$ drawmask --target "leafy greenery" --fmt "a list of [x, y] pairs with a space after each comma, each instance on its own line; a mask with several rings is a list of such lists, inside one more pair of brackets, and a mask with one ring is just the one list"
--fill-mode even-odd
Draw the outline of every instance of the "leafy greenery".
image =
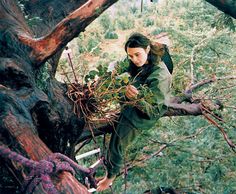
[[36, 83], [38, 87], [44, 91], [47, 91], [48, 84], [47, 82], [50, 76], [49, 74], [48, 67], [49, 64], [47, 62], [39, 68], [36, 75]]
[[124, 16], [122, 16], [118, 19], [120, 20], [115, 21], [117, 22], [118, 29], [125, 30], [132, 29], [134, 26], [134, 20], [131, 19]]
[[107, 31], [105, 35], [105, 39], [118, 39], [118, 34], [116, 32], [112, 31]]

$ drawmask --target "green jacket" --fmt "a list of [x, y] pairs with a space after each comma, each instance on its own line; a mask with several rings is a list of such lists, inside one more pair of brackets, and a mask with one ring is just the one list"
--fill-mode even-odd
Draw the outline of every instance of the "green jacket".
[[150, 90], [152, 94], [152, 103], [148, 102], [143, 99], [139, 101], [137, 106], [124, 105], [121, 111], [121, 115], [119, 119], [119, 122], [116, 127], [114, 132], [112, 134], [109, 146], [107, 157], [107, 164], [108, 178], [114, 177], [117, 173], [118, 174], [122, 166], [122, 157], [123, 153], [128, 145], [130, 144], [140, 131], [149, 129], [153, 127], [158, 119], [167, 111], [168, 103], [170, 99], [171, 74], [169, 72], [166, 66], [163, 62], [161, 62], [154, 67], [152, 72], [145, 80], [141, 82], [137, 81], [133, 85], [138, 88], [142, 85], [146, 85]]

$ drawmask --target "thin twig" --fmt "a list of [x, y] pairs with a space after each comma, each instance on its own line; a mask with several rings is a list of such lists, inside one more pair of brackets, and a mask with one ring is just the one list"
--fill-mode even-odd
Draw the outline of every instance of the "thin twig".
[[78, 84], [78, 79], [77, 79], [73, 65], [71, 57], [69, 53], [67, 53], [69, 63], [71, 67], [74, 77], [76, 84]]
[[211, 123], [217, 127], [219, 130], [220, 128], [221, 133], [222, 133], [224, 138], [228, 144], [232, 149], [235, 153], [235, 147], [236, 147], [234, 143], [229, 139], [227, 134], [223, 128], [206, 113], [203, 111], [203, 114], [206, 119]]

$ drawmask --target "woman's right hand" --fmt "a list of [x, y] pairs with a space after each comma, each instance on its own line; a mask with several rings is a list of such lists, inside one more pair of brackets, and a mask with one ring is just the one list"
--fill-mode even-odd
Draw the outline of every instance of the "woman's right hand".
[[132, 85], [128, 85], [126, 88], [126, 93], [125, 94], [128, 99], [133, 100], [131, 99], [136, 99], [139, 92], [137, 88], [136, 87]]

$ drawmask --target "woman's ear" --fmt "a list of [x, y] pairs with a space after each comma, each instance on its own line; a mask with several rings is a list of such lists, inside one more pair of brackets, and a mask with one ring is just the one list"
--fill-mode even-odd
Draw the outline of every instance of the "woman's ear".
[[150, 45], [148, 45], [146, 49], [146, 53], [149, 54], [150, 50]]

